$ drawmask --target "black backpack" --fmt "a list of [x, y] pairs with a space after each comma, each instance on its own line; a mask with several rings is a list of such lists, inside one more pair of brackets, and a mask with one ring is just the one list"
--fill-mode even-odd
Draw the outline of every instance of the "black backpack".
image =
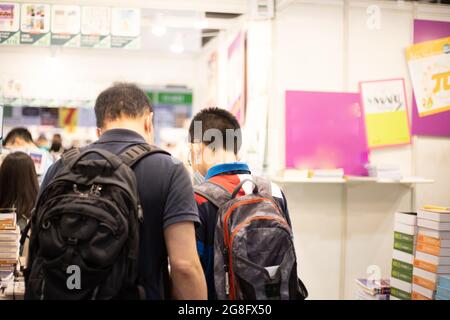
[[[31, 229], [28, 268], [25, 272], [25, 299], [61, 299], [68, 300], [91, 299], [136, 299], [146, 297], [138, 273], [139, 229], [143, 216], [139, 200], [136, 178], [131, 167], [142, 158], [150, 154], [167, 152], [146, 144], [138, 144], [131, 147], [118, 156], [103, 149], [89, 149], [80, 153], [79, 149], [72, 149], [62, 156], [63, 167], [42, 192], [30, 221]], [[88, 156], [96, 153], [96, 157]]]
[[[240, 183], [231, 194], [218, 184], [208, 181], [194, 187], [195, 192], [207, 199], [218, 208], [217, 221], [215, 226], [214, 241], [214, 280], [216, 295], [219, 300], [302, 300], [308, 297], [308, 292], [304, 284], [297, 276], [297, 260], [293, 240], [293, 233], [281, 208], [272, 196], [271, 183], [266, 179], [254, 176], [251, 180], [245, 180]], [[245, 182], [253, 183], [253, 193], [240, 197], [236, 197]]]

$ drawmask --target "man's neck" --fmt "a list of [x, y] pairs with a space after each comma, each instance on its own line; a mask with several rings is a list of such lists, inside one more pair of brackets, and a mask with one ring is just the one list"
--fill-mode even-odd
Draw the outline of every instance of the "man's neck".
[[142, 136], [145, 140], [148, 140], [147, 135], [144, 129], [142, 127], [141, 129], [141, 124], [136, 122], [137, 121], [129, 120], [122, 120], [120, 121], [116, 121], [110, 122], [105, 126], [101, 129], [102, 134], [106, 132], [107, 131], [115, 129], [124, 129], [133, 131], [137, 133]]

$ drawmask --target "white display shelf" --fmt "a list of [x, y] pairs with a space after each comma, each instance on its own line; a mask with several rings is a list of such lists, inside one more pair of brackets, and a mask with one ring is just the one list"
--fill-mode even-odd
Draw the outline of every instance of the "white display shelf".
[[278, 177], [274, 177], [271, 179], [275, 182], [282, 183], [295, 183], [316, 184], [341, 184], [346, 183], [346, 180], [342, 178], [302, 178]]
[[391, 184], [410, 184], [408, 185], [417, 184], [429, 184], [434, 183], [434, 179], [428, 179], [420, 177], [406, 177], [400, 180], [396, 180], [382, 179], [374, 177], [347, 176], [347, 183], [368, 183]]
[[390, 184], [403, 184], [407, 185], [424, 184], [429, 184], [434, 183], [434, 179], [429, 179], [418, 177], [406, 177], [401, 180], [393, 180], [381, 179], [374, 177], [370, 177], [350, 176], [343, 178], [307, 178], [285, 177], [276, 176], [272, 178], [273, 181], [279, 183], [287, 183], [291, 184], [295, 183], [302, 184], [346, 184], [344, 183], [353, 184], [367, 183]]

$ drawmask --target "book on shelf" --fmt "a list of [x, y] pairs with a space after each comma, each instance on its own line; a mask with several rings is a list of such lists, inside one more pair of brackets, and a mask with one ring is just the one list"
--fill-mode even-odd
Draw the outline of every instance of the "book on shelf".
[[443, 248], [436, 246], [435, 246], [420, 242], [417, 242], [416, 249], [418, 251], [432, 255], [437, 256], [449, 257], [450, 255], [450, 248]]
[[429, 299], [434, 300], [436, 291], [421, 286], [415, 283], [413, 283], [412, 290], [414, 292], [416, 292], [421, 295]]
[[363, 278], [356, 279], [356, 281], [359, 288], [361, 289], [365, 292], [371, 295], [382, 294], [389, 294], [390, 290], [390, 285], [389, 280], [384, 279], [376, 280], [371, 280]]
[[433, 210], [435, 211], [423, 209], [419, 209], [418, 212], [418, 219], [433, 220], [431, 221], [442, 222], [450, 222], [450, 211], [445, 210]]
[[343, 168], [338, 168], [336, 169], [316, 169], [310, 170], [310, 176], [313, 178], [343, 178], [344, 176], [344, 172]]
[[450, 289], [450, 274], [448, 275], [439, 275], [438, 278], [438, 285], [445, 288]]
[[420, 234], [428, 237], [437, 239], [441, 241], [444, 240], [450, 240], [450, 231], [442, 231], [430, 229], [428, 228], [418, 227], [418, 234]]
[[417, 238], [417, 242], [420, 243], [441, 248], [450, 248], [450, 239], [443, 239], [439, 238], [439, 235], [433, 236], [426, 235], [423, 231], [423, 229], [419, 229]]
[[425, 262], [433, 265], [440, 266], [450, 266], [450, 257], [444, 256], [437, 256], [420, 251], [416, 251], [415, 260], [417, 260]]
[[13, 229], [13, 231], [16, 227], [16, 222], [17, 216], [15, 212], [1, 212], [6, 210], [5, 209], [0, 209], [0, 230], [8, 230]]
[[450, 300], [450, 289], [445, 287], [437, 286], [436, 296], [438, 296], [440, 300]]
[[394, 238], [392, 259], [391, 268], [391, 276], [390, 280], [391, 286], [391, 297], [394, 299], [407, 300], [411, 299], [413, 276], [413, 267], [417, 229], [417, 214], [414, 212], [396, 212], [394, 216]]
[[415, 212], [396, 212], [395, 215], [395, 222], [408, 225], [415, 226], [417, 225], [417, 213]]
[[435, 230], [440, 231], [450, 231], [450, 222], [441, 222], [430, 220], [422, 219], [418, 219], [418, 226], [421, 227]]
[[411, 300], [433, 300], [415, 291], [412, 291], [411, 298]]
[[356, 295], [357, 299], [362, 300], [389, 300], [390, 287], [389, 280], [384, 279], [376, 280], [371, 280], [363, 278], [359, 278], [361, 279], [356, 279], [357, 286]]
[[393, 300], [411, 300], [412, 285], [401, 280], [396, 279], [391, 277], [390, 282], [391, 287], [390, 290], [390, 299]]
[[410, 225], [395, 221], [394, 228], [394, 232], [397, 232], [408, 235], [413, 235], [413, 236], [417, 234], [417, 230], [418, 230], [416, 225]]

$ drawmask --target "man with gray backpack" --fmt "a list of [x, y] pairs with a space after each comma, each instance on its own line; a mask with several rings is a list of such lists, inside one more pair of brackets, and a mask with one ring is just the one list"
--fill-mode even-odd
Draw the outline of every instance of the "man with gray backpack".
[[189, 128], [190, 156], [189, 160], [194, 171], [195, 184], [194, 189], [201, 222], [196, 228], [197, 248], [207, 281], [209, 299], [232, 300], [284, 300], [305, 299], [308, 294], [302, 282], [297, 276], [297, 264], [293, 241], [293, 235], [285, 197], [280, 188], [266, 179], [252, 175], [247, 163], [237, 162], [242, 137], [239, 123], [233, 115], [227, 111], [217, 108], [209, 108], [201, 111], [194, 116]]

